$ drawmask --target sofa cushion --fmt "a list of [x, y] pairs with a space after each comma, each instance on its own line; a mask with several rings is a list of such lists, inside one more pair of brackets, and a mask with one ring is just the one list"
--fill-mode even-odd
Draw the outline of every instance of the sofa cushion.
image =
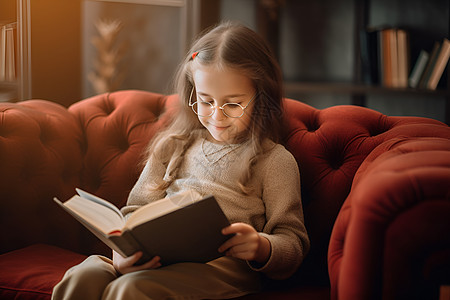
[[[25, 300], [29, 299], [38, 300], [50, 300], [53, 287], [61, 280], [64, 274], [68, 269], [84, 260], [86, 256], [82, 255], [57, 247], [44, 244], [37, 244], [1, 255], [0, 256], [0, 299], [18, 299]], [[322, 300], [329, 299], [329, 287], [314, 287], [300, 286], [300, 287], [277, 290], [270, 290], [262, 293], [247, 295], [236, 299], [248, 300], [259, 299], [309, 299]]]
[[86, 256], [77, 253], [53, 246], [42, 244], [37, 244], [31, 246], [0, 255], [0, 299], [50, 299], [53, 287], [61, 280], [66, 270], [72, 266], [81, 262]]

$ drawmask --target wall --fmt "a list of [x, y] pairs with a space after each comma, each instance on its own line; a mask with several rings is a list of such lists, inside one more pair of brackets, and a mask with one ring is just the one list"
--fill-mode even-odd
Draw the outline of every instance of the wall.
[[98, 20], [120, 20], [122, 28], [117, 38], [116, 44], [126, 46], [126, 52], [117, 66], [125, 76], [119, 89], [137, 89], [163, 93], [170, 93], [174, 91], [171, 87], [173, 76], [186, 50], [188, 30], [185, 18], [185, 8], [173, 6], [167, 6], [121, 3], [88, 1], [84, 1], [83, 8], [83, 93], [84, 97], [92, 96], [96, 93], [88, 79], [88, 74], [94, 70], [94, 62], [98, 52], [90, 40], [95, 36], [99, 36], [94, 24]]
[[40, 0], [31, 2], [31, 54], [32, 98], [37, 98], [50, 100], [61, 104], [67, 106], [81, 99], [81, 51], [80, 47], [81, 37], [80, 20], [81, 0], [62, 1], [58, 0]]

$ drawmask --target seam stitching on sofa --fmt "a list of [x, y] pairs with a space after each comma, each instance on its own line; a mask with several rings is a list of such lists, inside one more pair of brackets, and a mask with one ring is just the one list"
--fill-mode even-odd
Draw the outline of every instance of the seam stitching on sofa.
[[33, 290], [32, 290], [16, 288], [12, 288], [8, 287], [0, 286], [0, 289], [8, 290], [13, 291], [29, 293], [36, 293], [41, 294], [50, 295], [53, 294], [45, 291]]

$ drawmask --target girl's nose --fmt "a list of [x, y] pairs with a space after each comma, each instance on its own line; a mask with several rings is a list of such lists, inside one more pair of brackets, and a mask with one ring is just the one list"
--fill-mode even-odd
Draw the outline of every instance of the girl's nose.
[[226, 117], [221, 108], [217, 106], [215, 106], [214, 109], [213, 115], [211, 117], [215, 120], [222, 120], [226, 118]]

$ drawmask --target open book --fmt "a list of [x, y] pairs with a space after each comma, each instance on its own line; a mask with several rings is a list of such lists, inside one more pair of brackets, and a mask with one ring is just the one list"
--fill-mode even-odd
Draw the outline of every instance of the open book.
[[82, 190], [76, 189], [78, 194], [63, 203], [55, 197], [54, 201], [80, 222], [108, 246], [123, 256], [129, 256], [138, 251], [143, 251], [144, 255], [137, 264], [142, 264], [157, 255], [161, 257], [161, 261], [164, 265], [180, 262], [206, 262], [221, 256], [217, 250], [229, 237], [221, 234], [221, 230], [230, 224], [214, 197], [210, 196], [203, 198], [194, 191], [188, 191], [150, 203], [138, 209], [126, 220], [118, 208], [109, 202]]

